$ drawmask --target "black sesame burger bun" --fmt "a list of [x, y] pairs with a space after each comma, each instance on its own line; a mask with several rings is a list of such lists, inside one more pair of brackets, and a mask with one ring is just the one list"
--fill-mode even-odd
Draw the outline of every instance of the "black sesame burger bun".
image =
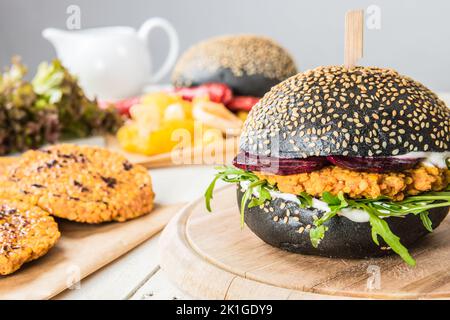
[[214, 82], [224, 83], [230, 87], [235, 95], [262, 97], [273, 86], [297, 73], [294, 61], [286, 50], [269, 38], [253, 35], [232, 35], [212, 38], [194, 45], [184, 53], [176, 64], [172, 77], [174, 87], [189, 87]]
[[[374, 243], [371, 236], [371, 228], [369, 222], [354, 222], [343, 216], [336, 216], [323, 224], [328, 228], [326, 236], [322, 240], [316, 249], [312, 246], [309, 233], [313, 227], [314, 217], [319, 217], [324, 213], [317, 209], [305, 209], [300, 207], [294, 202], [284, 200], [280, 198], [274, 198], [263, 207], [256, 206], [251, 208], [245, 207], [244, 212], [245, 223], [255, 234], [265, 242], [273, 246], [296, 253], [318, 255], [333, 258], [364, 258], [380, 256], [393, 252], [387, 249], [388, 245], [380, 238], [380, 247]], [[410, 246], [429, 233], [425, 228], [418, 215], [410, 214], [403, 217], [390, 217], [385, 219], [393, 233], [401, 239], [401, 243], [406, 247]], [[429, 209], [429, 217], [432, 222], [433, 228], [437, 228], [447, 215], [449, 211], [449, 207]], [[240, 187], [238, 187], [237, 194], [239, 207], [243, 194]]]
[[450, 150], [450, 110], [438, 96], [420, 83], [393, 70], [373, 67], [355, 67], [350, 69], [340, 66], [326, 66], [310, 70], [291, 77], [272, 88], [252, 109], [245, 123], [240, 142], [240, 150], [251, 154], [285, 158], [301, 158], [333, 155], [367, 157], [397, 156], [411, 152], [444, 152]]

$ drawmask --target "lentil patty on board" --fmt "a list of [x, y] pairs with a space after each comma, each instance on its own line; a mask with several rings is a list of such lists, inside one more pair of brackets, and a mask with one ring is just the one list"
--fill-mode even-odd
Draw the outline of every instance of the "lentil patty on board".
[[55, 216], [78, 222], [95, 223], [110, 221], [124, 221], [147, 214], [152, 210], [154, 194], [152, 190], [151, 178], [144, 167], [131, 164], [123, 156], [101, 148], [63, 144], [49, 147], [41, 150], [29, 151], [23, 154], [16, 163], [9, 166], [6, 181], [1, 189], [0, 194], [9, 195], [13, 194], [30, 203], [38, 206]]
[[431, 91], [420, 83], [393, 70], [373, 67], [359, 67], [326, 66], [316, 68], [293, 76], [273, 87], [252, 109], [245, 123], [240, 142], [240, 151], [232, 166], [221, 168], [205, 194], [208, 210], [215, 183], [218, 179], [237, 184], [238, 203], [241, 211], [241, 225], [245, 222], [254, 233], [267, 243], [293, 252], [343, 258], [361, 258], [384, 255], [394, 251], [410, 265], [416, 265], [407, 248], [437, 227], [448, 214], [450, 203], [450, 109]]
[[25, 263], [38, 258], [46, 254], [50, 248], [52, 248], [60, 236], [57, 225], [53, 218], [49, 214], [38, 207], [16, 200], [9, 200], [1, 198], [0, 203], [0, 275], [6, 275], [12, 273], [20, 268]]

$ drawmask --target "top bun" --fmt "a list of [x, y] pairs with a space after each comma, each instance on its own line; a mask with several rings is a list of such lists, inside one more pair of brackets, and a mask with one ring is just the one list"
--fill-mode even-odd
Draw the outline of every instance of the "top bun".
[[413, 152], [442, 152], [450, 150], [450, 109], [432, 91], [413, 79], [400, 75], [395, 70], [370, 67], [355, 67], [350, 69], [340, 66], [328, 66], [316, 68], [294, 76], [273, 87], [252, 109], [245, 123], [240, 144], [241, 150], [252, 154], [286, 158], [305, 158], [311, 156], [341, 155], [346, 156], [395, 156]]
[[269, 38], [253, 35], [235, 35], [233, 36], [223, 36], [212, 38], [194, 45], [183, 54], [176, 65], [172, 77], [172, 81], [175, 87], [188, 87], [210, 82], [217, 82], [224, 83], [231, 87], [235, 95], [262, 97], [274, 85], [297, 73], [295, 63], [287, 51]]

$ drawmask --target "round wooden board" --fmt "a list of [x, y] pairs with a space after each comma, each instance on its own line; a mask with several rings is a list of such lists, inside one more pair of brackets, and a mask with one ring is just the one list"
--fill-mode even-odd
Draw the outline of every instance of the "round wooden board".
[[183, 290], [194, 297], [214, 299], [326, 299], [361, 298], [396, 299], [413, 299], [450, 298], [450, 220], [446, 219], [436, 231], [422, 240], [411, 252], [417, 261], [417, 267], [408, 267], [401, 259], [394, 255], [388, 257], [362, 260], [352, 259], [333, 259], [289, 253], [273, 247], [263, 242], [246, 227], [241, 230], [234, 186], [228, 186], [216, 191], [212, 205], [213, 213], [207, 213], [203, 198], [194, 201], [177, 214], [164, 231], [160, 241], [160, 260], [161, 266], [171, 280]]

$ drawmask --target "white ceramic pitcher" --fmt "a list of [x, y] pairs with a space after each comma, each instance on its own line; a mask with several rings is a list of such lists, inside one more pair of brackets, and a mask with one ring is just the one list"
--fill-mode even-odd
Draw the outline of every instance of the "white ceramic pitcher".
[[[68, 31], [50, 28], [43, 30], [42, 35], [54, 45], [58, 57], [69, 70], [79, 78], [80, 84], [88, 96], [108, 100], [114, 100], [126, 98], [139, 94], [146, 85], [157, 82], [169, 72], [177, 57], [179, 48], [178, 36], [173, 26], [165, 19], [156, 17], [148, 19], [137, 31], [130, 27], [109, 27], [72, 31]], [[151, 55], [149, 51], [149, 34], [156, 28], [161, 28], [168, 34], [170, 49], [165, 61], [157, 72], [152, 73]]]

